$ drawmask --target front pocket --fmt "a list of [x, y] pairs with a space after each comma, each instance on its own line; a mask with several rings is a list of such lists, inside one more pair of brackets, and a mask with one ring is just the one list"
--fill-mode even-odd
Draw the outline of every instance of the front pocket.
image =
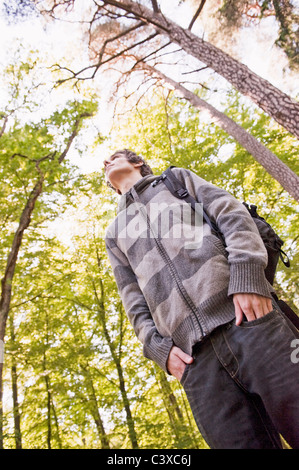
[[274, 309], [270, 311], [270, 312], [263, 316], [254, 320], [250, 321], [243, 321], [240, 325], [236, 325], [237, 328], [251, 328], [269, 321], [276, 316], [278, 312], [276, 311], [278, 310]]

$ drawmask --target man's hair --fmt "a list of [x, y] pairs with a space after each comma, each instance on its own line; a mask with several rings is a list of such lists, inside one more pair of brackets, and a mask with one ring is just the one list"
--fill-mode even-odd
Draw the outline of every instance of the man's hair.
[[[138, 155], [134, 152], [130, 150], [126, 149], [122, 149], [124, 150], [120, 150], [113, 153], [110, 158], [114, 157], [115, 155], [119, 155], [123, 156], [131, 163], [137, 163], [142, 162], [143, 164], [139, 168], [142, 177], [152, 174], [153, 174], [153, 172], [151, 168], [142, 157]], [[108, 180], [107, 185], [111, 188], [118, 192], [111, 184]]]

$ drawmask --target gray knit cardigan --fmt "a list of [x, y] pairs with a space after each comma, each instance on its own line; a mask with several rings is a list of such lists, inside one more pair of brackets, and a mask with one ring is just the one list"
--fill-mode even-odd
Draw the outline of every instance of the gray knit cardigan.
[[[155, 188], [152, 183], [158, 177], [151, 175], [142, 178], [125, 194], [121, 196], [116, 217], [107, 230], [105, 239], [107, 251], [125, 310], [138, 338], [142, 342], [144, 356], [154, 361], [165, 371], [170, 350], [174, 344], [187, 353], [192, 355], [192, 347], [219, 326], [232, 320], [235, 315], [232, 294], [237, 293], [255, 293], [271, 298], [271, 287], [265, 277], [264, 270], [267, 264], [267, 253], [254, 222], [245, 207], [227, 192], [209, 183], [188, 170], [173, 168], [174, 175], [183, 182], [193, 197], [202, 204], [210, 217], [215, 221], [225, 237], [226, 248], [212, 232], [208, 224], [201, 224], [194, 214], [186, 218], [186, 201], [176, 199], [161, 181]], [[191, 236], [187, 226], [193, 229]]]

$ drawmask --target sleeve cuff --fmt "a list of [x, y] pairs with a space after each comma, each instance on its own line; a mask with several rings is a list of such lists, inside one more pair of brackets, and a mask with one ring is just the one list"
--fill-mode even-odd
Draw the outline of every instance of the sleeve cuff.
[[157, 344], [152, 344], [148, 346], [144, 343], [143, 349], [143, 353], [146, 358], [152, 360], [156, 363], [168, 374], [170, 373], [167, 369], [167, 363], [170, 351], [173, 346], [173, 340], [169, 337], [163, 337], [158, 343], [157, 339], [159, 338], [155, 338], [155, 343]]
[[234, 263], [230, 265], [230, 280], [228, 294], [229, 296], [238, 293], [255, 293], [265, 297], [272, 298], [269, 284], [265, 276], [264, 267], [259, 264], [254, 264]]

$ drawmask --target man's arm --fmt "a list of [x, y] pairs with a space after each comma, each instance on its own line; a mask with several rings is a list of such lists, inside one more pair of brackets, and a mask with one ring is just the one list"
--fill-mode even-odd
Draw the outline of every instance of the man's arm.
[[[230, 279], [228, 289], [228, 295], [233, 296], [236, 294], [253, 294], [271, 299], [271, 294], [270, 285], [266, 279], [264, 271], [267, 265], [268, 259], [267, 251], [256, 226], [246, 208], [236, 198], [226, 191], [207, 182], [189, 170], [175, 169], [177, 177], [184, 181], [190, 193], [197, 201], [202, 203], [205, 210], [211, 219], [214, 220], [225, 238], [227, 258], [230, 270]], [[247, 301], [244, 303], [245, 296], [236, 304], [241, 308], [246, 308]], [[250, 297], [251, 310], [254, 304], [259, 303], [256, 298]]]
[[225, 238], [228, 261], [230, 268], [230, 281], [227, 295], [232, 295], [235, 308], [236, 324], [240, 325], [244, 314], [249, 322], [268, 313], [272, 310], [272, 298], [269, 284], [266, 279], [264, 271], [267, 265], [268, 257], [266, 249], [255, 224], [247, 210], [236, 198], [226, 191], [207, 182], [189, 170], [175, 169], [176, 176], [182, 180], [190, 192], [198, 201], [202, 203], [209, 217], [215, 221]]

